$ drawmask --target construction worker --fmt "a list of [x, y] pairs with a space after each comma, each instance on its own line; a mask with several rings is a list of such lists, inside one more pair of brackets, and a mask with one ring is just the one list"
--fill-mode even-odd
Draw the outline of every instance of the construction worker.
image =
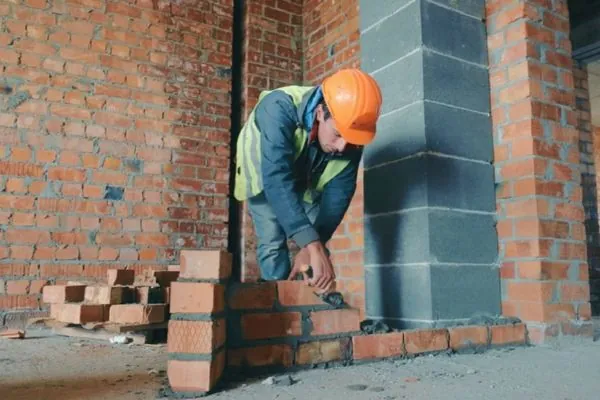
[[[373, 140], [382, 102], [381, 92], [376, 80], [359, 69], [345, 69], [334, 73], [317, 86], [288, 86], [261, 93], [257, 104], [249, 116], [237, 139], [236, 174], [234, 196], [239, 201], [246, 201], [258, 240], [257, 255], [262, 279], [268, 281], [294, 278], [302, 265], [311, 265], [314, 275], [307, 283], [325, 291], [335, 280], [335, 273], [325, 246], [341, 222], [355, 193], [357, 173], [364, 146]], [[292, 239], [300, 248], [292, 270], [287, 239]]]

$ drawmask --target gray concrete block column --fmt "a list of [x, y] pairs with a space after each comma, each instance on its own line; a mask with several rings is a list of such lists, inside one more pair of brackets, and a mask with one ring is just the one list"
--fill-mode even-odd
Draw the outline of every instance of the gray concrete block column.
[[498, 263], [498, 241], [495, 224], [495, 202], [492, 129], [490, 111], [490, 96], [484, 16], [485, 0], [452, 1], [448, 0], [361, 0], [361, 66], [381, 84], [384, 102], [376, 140], [366, 148], [364, 159], [366, 312], [368, 318], [380, 319], [397, 328], [409, 328], [456, 325], [480, 314], [497, 315], [501, 309], [500, 281]]

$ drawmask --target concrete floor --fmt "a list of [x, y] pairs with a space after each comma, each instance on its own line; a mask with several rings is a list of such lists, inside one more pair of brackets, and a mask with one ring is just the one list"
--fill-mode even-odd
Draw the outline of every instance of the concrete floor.
[[[600, 395], [600, 342], [591, 339], [565, 338], [551, 346], [493, 350], [483, 354], [473, 355], [444, 355], [419, 357], [413, 360], [389, 361], [327, 370], [317, 369], [290, 374], [296, 382], [290, 386], [267, 385], [256, 379], [234, 384], [208, 398], [227, 400], [276, 399], [281, 400], [304, 399], [384, 400], [407, 399], [527, 399], [564, 400], [597, 399]], [[54, 336], [42, 331], [30, 331], [26, 340], [0, 340], [0, 399], [5, 400], [78, 400], [82, 399], [143, 400], [160, 398], [160, 389], [165, 382], [166, 350], [165, 345], [145, 345], [141, 346], [113, 345], [104, 341], [74, 339]]]

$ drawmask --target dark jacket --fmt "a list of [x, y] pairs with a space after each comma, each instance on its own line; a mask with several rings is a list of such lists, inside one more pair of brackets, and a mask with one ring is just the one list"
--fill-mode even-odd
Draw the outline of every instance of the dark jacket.
[[[257, 106], [255, 114], [257, 126], [261, 133], [263, 186], [265, 195], [286, 235], [302, 247], [313, 241], [320, 239], [323, 245], [329, 240], [341, 222], [355, 192], [358, 169], [363, 149], [348, 145], [344, 153], [340, 155], [328, 154], [322, 151], [316, 139], [311, 141], [310, 136], [302, 154], [294, 163], [294, 133], [299, 125], [310, 133], [316, 108], [323, 96], [319, 86], [307, 93], [297, 109], [290, 96], [282, 92], [275, 91], [267, 95]], [[345, 157], [351, 160], [350, 164], [339, 174], [326, 185], [321, 195], [314, 200], [319, 203], [320, 209], [314, 225], [311, 224], [303, 209], [303, 194], [309, 182], [316, 183], [328, 160], [334, 157]]]

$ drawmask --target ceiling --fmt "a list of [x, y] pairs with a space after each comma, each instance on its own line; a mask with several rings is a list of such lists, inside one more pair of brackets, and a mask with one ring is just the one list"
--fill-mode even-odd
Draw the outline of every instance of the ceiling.
[[596, 126], [600, 126], [600, 61], [596, 61], [587, 65], [588, 69], [588, 85], [589, 87], [592, 124]]

